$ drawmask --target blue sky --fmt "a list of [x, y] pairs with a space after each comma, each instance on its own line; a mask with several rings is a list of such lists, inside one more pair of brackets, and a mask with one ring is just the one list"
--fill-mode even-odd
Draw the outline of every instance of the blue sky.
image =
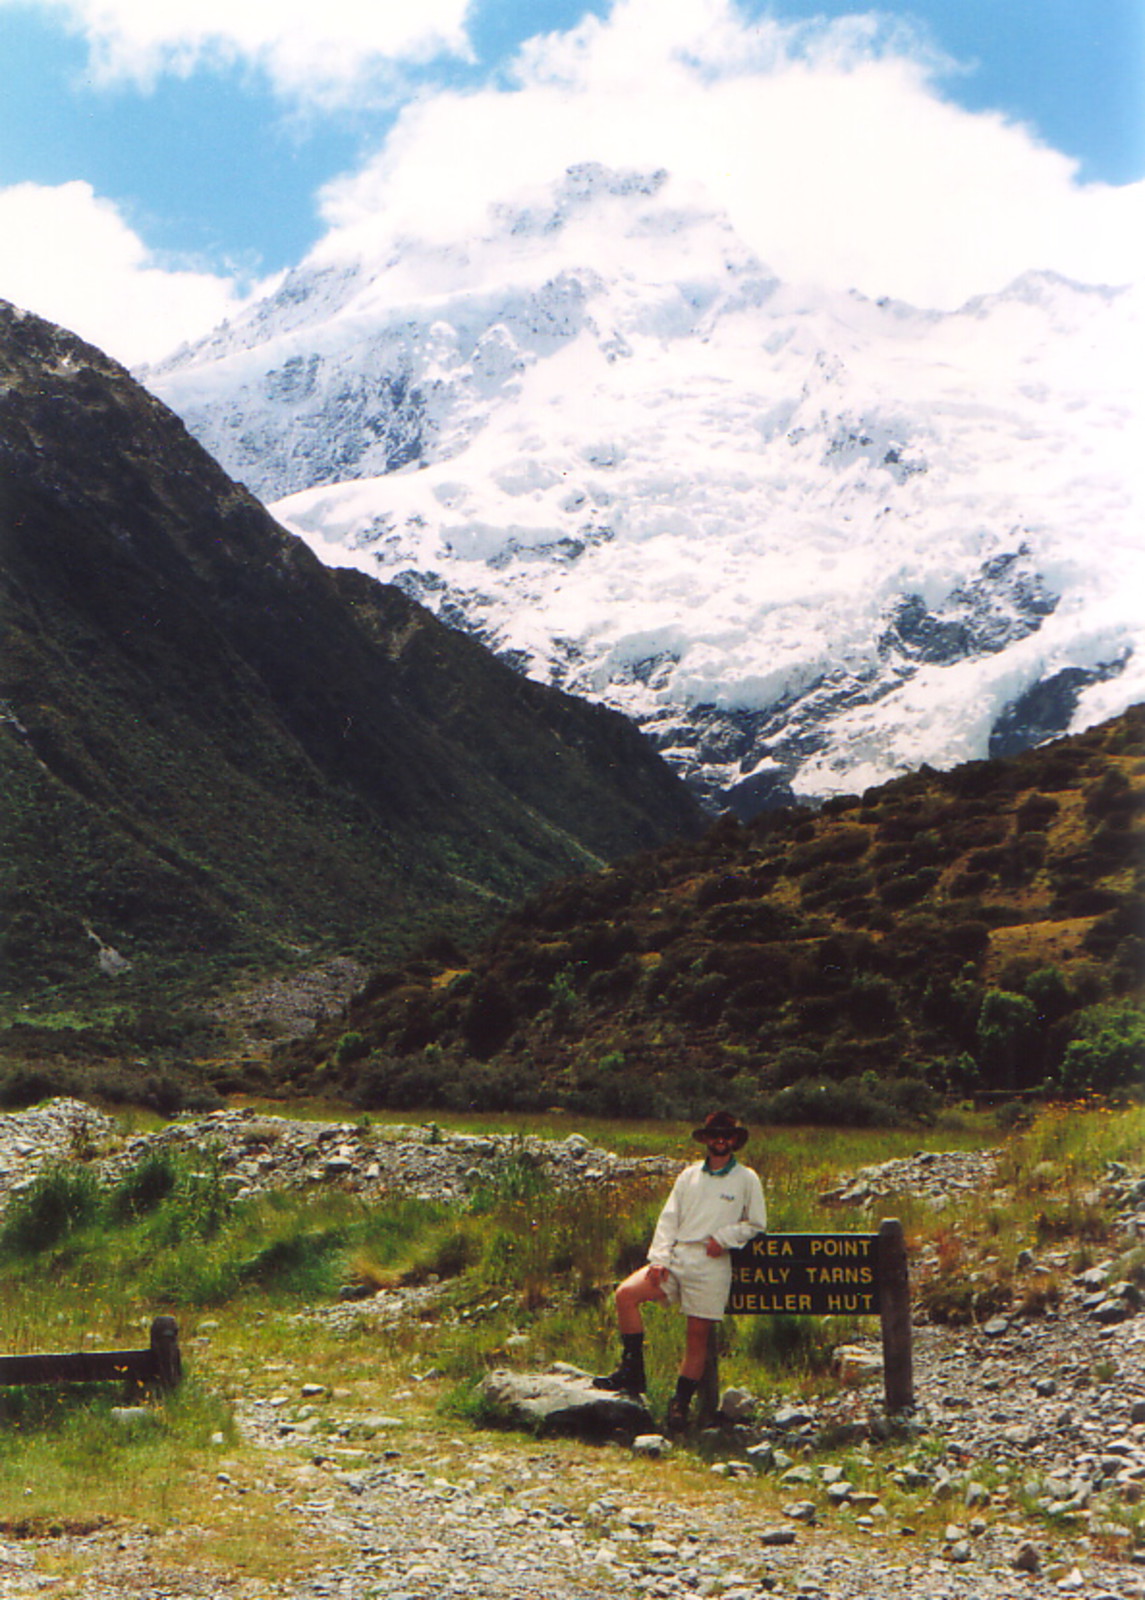
[[[594, 97], [641, 72], [636, 14], [648, 0], [585, 5], [578, 0], [419, 0], [149, 0], [0, 0], [0, 293], [78, 328], [132, 359], [153, 355], [208, 326], [267, 276], [288, 267], [346, 223], [346, 195], [383, 200], [402, 151], [420, 172], [426, 212], [436, 203], [428, 166], [418, 167], [417, 136], [449, 115], [466, 140], [458, 105], [486, 126], [513, 102], [517, 132], [549, 114], [555, 84], [592, 122]], [[947, 143], [970, 192], [975, 161], [1012, 170], [1016, 188], [1046, 187], [1046, 215], [1069, 191], [1113, 205], [1110, 189], [1129, 196], [1145, 175], [1145, 126], [1141, 74], [1145, 53], [1145, 0], [922, 0], [883, 9], [876, 24], [859, 8], [794, 0], [659, 0], [656, 18], [672, 17], [674, 30], [649, 41], [648, 80], [674, 59], [692, 61], [694, 85], [745, 75], [804, 89], [821, 125], [833, 115], [826, 96], [843, 74], [881, 73], [885, 148], [910, 151], [919, 122], [944, 116]], [[1030, 221], [1030, 266], [1058, 266], [1035, 218]], [[935, 159], [932, 188], [951, 187], [946, 161]], [[446, 183], [436, 198], [443, 215], [457, 198]], [[1001, 231], [1006, 210], [1004, 196], [990, 210]], [[983, 263], [981, 289], [1003, 268]], [[712, 172], [727, 164], [713, 141]], [[1056, 216], [1050, 231], [1070, 232]]]

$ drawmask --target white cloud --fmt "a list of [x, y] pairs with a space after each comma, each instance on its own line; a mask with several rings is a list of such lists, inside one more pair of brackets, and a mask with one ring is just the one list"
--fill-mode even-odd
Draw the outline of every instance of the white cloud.
[[75, 181], [53, 187], [24, 183], [0, 190], [0, 296], [67, 327], [128, 366], [159, 358], [183, 340], [201, 336], [237, 310], [241, 302], [233, 280], [206, 272], [165, 268], [156, 261], [111, 203], [96, 196], [87, 182]]
[[185, 74], [197, 66], [237, 61], [264, 69], [277, 89], [293, 97], [321, 99], [355, 94], [378, 72], [397, 62], [423, 62], [443, 54], [466, 55], [468, 46], [463, 24], [468, 0], [276, 0], [48, 0], [49, 4], [90, 41], [94, 70], [105, 80], [127, 79], [149, 84], [161, 73]]
[[1083, 281], [1126, 282], [1136, 274], [1145, 187], [1080, 186], [1074, 163], [999, 114], [968, 113], [943, 98], [937, 85], [943, 64], [900, 29], [888, 32], [871, 18], [851, 17], [834, 24], [749, 23], [731, 0], [618, 0], [607, 20], [590, 17], [572, 31], [533, 39], [518, 57], [514, 87], [427, 96], [406, 107], [381, 153], [360, 172], [329, 186], [323, 201], [330, 232], [319, 253], [337, 255], [375, 251], [400, 234], [443, 240], [478, 228], [490, 202], [554, 179], [567, 166], [593, 159], [613, 166], [668, 167], [678, 179], [701, 184], [763, 260], [781, 275], [946, 308], [1000, 287], [1030, 268], [1050, 268]]
[[[317, 256], [381, 258], [402, 237], [461, 244], [485, 230], [490, 204], [550, 185], [566, 168], [583, 162], [672, 172], [680, 195], [706, 194], [767, 266], [785, 278], [950, 309], [1039, 267], [1087, 282], [1125, 282], [1137, 275], [1145, 186], [1080, 185], [1072, 162], [999, 114], [970, 114], [942, 97], [943, 62], [903, 28], [860, 14], [831, 23], [751, 22], [733, 0], [616, 0], [610, 15], [527, 43], [507, 83], [471, 92], [426, 88], [406, 105], [374, 160], [326, 187], [322, 199], [327, 232]], [[465, 50], [465, 0], [248, 0], [45, 0], [86, 32], [105, 72], [137, 78], [227, 59], [261, 64], [284, 93], [313, 102], [360, 88], [386, 62]], [[0, 294], [77, 330], [128, 363], [156, 358], [236, 311], [243, 289], [226, 271], [180, 269], [152, 253], [112, 203], [75, 181], [52, 188], [23, 183], [0, 193]]]

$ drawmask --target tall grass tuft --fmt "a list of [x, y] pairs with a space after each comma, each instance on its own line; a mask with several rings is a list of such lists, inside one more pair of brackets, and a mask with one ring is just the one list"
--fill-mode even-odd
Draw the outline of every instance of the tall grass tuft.
[[26, 1189], [17, 1193], [9, 1204], [0, 1233], [0, 1251], [20, 1256], [33, 1255], [52, 1248], [78, 1229], [94, 1222], [101, 1210], [101, 1195], [95, 1175], [87, 1167], [58, 1164], [43, 1170]]

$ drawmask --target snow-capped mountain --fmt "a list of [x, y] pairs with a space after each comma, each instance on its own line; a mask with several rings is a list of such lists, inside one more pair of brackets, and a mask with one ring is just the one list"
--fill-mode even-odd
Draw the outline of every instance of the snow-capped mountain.
[[492, 209], [484, 234], [450, 244], [406, 237], [353, 260], [318, 251], [239, 321], [143, 377], [220, 460], [331, 565], [351, 565], [405, 588], [446, 621], [473, 631], [526, 673], [626, 710], [701, 789], [745, 814], [776, 801], [858, 790], [904, 770], [997, 754], [1106, 717], [1145, 696], [1142, 542], [1134, 498], [1137, 299], [1133, 291], [1079, 285], [1038, 272], [949, 314], [778, 282], [697, 194], [681, 191], [669, 174], [571, 168], [553, 188]]

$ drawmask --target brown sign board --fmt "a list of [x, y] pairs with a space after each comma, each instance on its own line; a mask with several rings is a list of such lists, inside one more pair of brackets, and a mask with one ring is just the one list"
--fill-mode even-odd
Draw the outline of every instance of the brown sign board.
[[760, 1234], [746, 1246], [732, 1251], [732, 1283], [727, 1311], [733, 1315], [802, 1314], [821, 1315], [881, 1315], [879, 1234], [844, 1233], [840, 1234]]

